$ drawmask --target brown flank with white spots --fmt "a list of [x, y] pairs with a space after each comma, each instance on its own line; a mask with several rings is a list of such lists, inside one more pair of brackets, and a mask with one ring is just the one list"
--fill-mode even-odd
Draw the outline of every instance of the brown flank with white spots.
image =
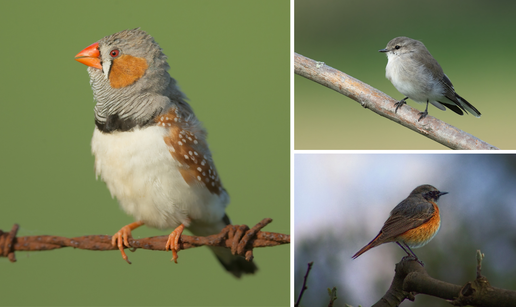
[[169, 128], [169, 135], [163, 138], [168, 147], [171, 154], [175, 160], [182, 164], [182, 168], [180, 168], [180, 172], [185, 181], [190, 185], [198, 183], [204, 184], [210, 192], [219, 195], [221, 194], [223, 190], [221, 182], [210, 155], [205, 155], [204, 152], [209, 152], [204, 133], [198, 136], [193, 132], [188, 129], [189, 125], [178, 113], [176, 108], [172, 108], [165, 114], [158, 116], [155, 120], [158, 126]]

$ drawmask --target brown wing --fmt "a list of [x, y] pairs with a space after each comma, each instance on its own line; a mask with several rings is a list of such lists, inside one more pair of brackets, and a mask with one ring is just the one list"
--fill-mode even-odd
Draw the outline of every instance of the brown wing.
[[219, 195], [225, 191], [214, 165], [208, 145], [205, 139], [207, 134], [193, 114], [186, 116], [179, 111], [177, 107], [172, 107], [166, 113], [156, 117], [156, 121], [157, 125], [167, 128], [169, 132], [164, 138], [164, 141], [168, 147], [170, 154], [183, 166], [179, 169], [183, 178], [188, 184], [203, 184], [211, 193]]
[[403, 201], [397, 206], [393, 210], [390, 217], [387, 220], [381, 230], [382, 237], [387, 238], [394, 238], [409, 230], [417, 227], [423, 224], [433, 216], [434, 210], [433, 206], [422, 198], [423, 197], [414, 199], [407, 199]]

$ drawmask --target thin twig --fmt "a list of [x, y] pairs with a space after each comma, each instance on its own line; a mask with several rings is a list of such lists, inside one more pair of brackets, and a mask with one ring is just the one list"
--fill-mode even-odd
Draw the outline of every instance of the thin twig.
[[481, 278], [483, 277], [481, 273], [482, 267], [482, 262], [485, 256], [480, 250], [478, 250], [476, 251], [477, 265], [477, 279]]
[[336, 287], [334, 287], [331, 289], [328, 288], [328, 293], [330, 297], [330, 301], [329, 302], [328, 307], [333, 307], [334, 303], [337, 298], [337, 291]]
[[302, 297], [305, 290], [307, 289], [306, 284], [308, 276], [313, 264], [313, 260], [312, 262], [309, 262], [308, 265], [307, 271], [304, 277], [304, 279], [301, 291], [300, 292], [298, 299], [295, 304], [295, 307], [298, 307], [300, 303]]
[[439, 143], [452, 149], [498, 150], [498, 148], [479, 139], [474, 136], [431, 116], [429, 116], [418, 122], [420, 116], [419, 111], [406, 105], [400, 108], [396, 114], [394, 105], [397, 101], [384, 93], [344, 73], [324, 64], [295, 53], [295, 73], [308, 79], [319, 83], [344, 95], [360, 103], [364, 108], [368, 108], [374, 112], [406, 127]]
[[[272, 219], [266, 218], [261, 221], [250, 230], [247, 226], [231, 225], [226, 226], [219, 234], [204, 237], [181, 235], [179, 242], [180, 248], [182, 250], [206, 245], [211, 246], [218, 246], [232, 249], [233, 254], [244, 256], [249, 261], [253, 259], [252, 249], [258, 247], [267, 247], [281, 245], [290, 243], [290, 235], [268, 232], [258, 231], [272, 221]], [[15, 262], [14, 251], [45, 251], [67, 247], [71, 247], [81, 249], [101, 251], [112, 250], [118, 250], [118, 247], [111, 244], [111, 236], [107, 235], [93, 235], [71, 238], [45, 235], [35, 236], [16, 237], [15, 235], [19, 226], [15, 224], [10, 232], [6, 233], [0, 230], [0, 257], [8, 257], [11, 262]], [[159, 250], [164, 251], [168, 236], [158, 236], [149, 238], [135, 239], [129, 239], [129, 242], [133, 249]], [[236, 236], [237, 229], [243, 229], [240, 237]], [[233, 249], [234, 242], [237, 248]]]

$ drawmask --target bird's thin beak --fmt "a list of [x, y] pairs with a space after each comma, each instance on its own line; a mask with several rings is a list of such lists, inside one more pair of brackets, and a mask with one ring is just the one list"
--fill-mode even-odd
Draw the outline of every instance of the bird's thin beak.
[[102, 69], [102, 66], [99, 58], [100, 54], [99, 50], [98, 49], [98, 43], [94, 43], [83, 50], [75, 56], [75, 60], [79, 62], [88, 66], [100, 69]]
[[450, 193], [448, 192], [440, 192], [439, 195], [439, 197], [443, 195]]
[[379, 52], [387, 52], [390, 50], [386, 49], [383, 49], [379, 50]]

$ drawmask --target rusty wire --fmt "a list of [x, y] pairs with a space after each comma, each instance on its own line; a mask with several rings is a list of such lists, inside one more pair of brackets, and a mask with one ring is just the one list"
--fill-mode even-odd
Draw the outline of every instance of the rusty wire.
[[[228, 225], [218, 234], [203, 237], [183, 235], [180, 236], [179, 245], [181, 250], [197, 247], [205, 245], [212, 246], [218, 246], [230, 248], [233, 254], [243, 256], [250, 262], [253, 258], [253, 248], [275, 246], [290, 243], [290, 235], [276, 233], [259, 231], [273, 220], [269, 218], [265, 218], [250, 229], [245, 225]], [[14, 251], [44, 251], [68, 247], [80, 249], [103, 251], [110, 250], [118, 250], [118, 247], [111, 244], [111, 236], [107, 235], [92, 235], [70, 238], [48, 235], [15, 237], [19, 228], [19, 224], [14, 224], [10, 232], [4, 232], [0, 229], [0, 257], [6, 257], [12, 262], [16, 261]], [[140, 248], [150, 250], [159, 250], [164, 251], [168, 235], [137, 239], [129, 239], [130, 244], [134, 250]]]

